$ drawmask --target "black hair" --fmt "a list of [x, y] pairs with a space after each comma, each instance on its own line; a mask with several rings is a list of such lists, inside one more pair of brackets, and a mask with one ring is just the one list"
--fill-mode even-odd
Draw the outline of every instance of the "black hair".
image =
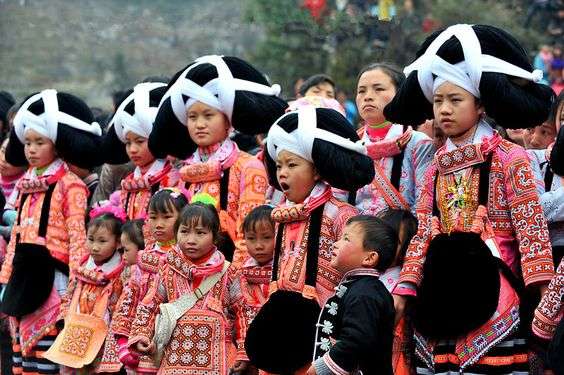
[[553, 172], [560, 177], [564, 177], [564, 126], [560, 127], [556, 140], [553, 146], [550, 157], [550, 166]]
[[[231, 125], [237, 130], [243, 133], [252, 135], [266, 133], [270, 127], [285, 111], [288, 105], [285, 101], [278, 97], [269, 95], [263, 95], [248, 91], [236, 90], [231, 121]], [[180, 122], [172, 110], [171, 98], [166, 98], [160, 106], [149, 140], [149, 147], [153, 155], [158, 158], [165, 158], [168, 154], [184, 160], [198, 148], [189, 135], [186, 125]], [[226, 56], [222, 58], [232, 74], [234, 78], [242, 79], [265, 85], [270, 85], [264, 75], [247, 62], [238, 58]], [[195, 67], [187, 73], [186, 77], [201, 86], [218, 77], [217, 69], [214, 65], [206, 63]], [[180, 78], [187, 68], [194, 64], [193, 62], [175, 74], [169, 83], [168, 90]]]
[[559, 94], [554, 102], [550, 112], [549, 119], [548, 121], [552, 124], [550, 125], [556, 125], [557, 116], [558, 116], [559, 107], [563, 107], [563, 112], [564, 110], [564, 90], [562, 90]]
[[112, 101], [114, 108], [118, 109], [117, 108], [122, 101], [130, 94], [129, 90], [117, 90], [112, 93]]
[[263, 205], [256, 207], [248, 213], [243, 222], [243, 233], [255, 231], [258, 223], [269, 223], [274, 229], [274, 222], [271, 217], [273, 207], [269, 205]]
[[[483, 72], [480, 81], [480, 101], [489, 117], [493, 118], [501, 127], [514, 129], [533, 127], [545, 121], [547, 117], [555, 94], [549, 86], [509, 76], [505, 74], [490, 72]], [[412, 71], [407, 77], [392, 101], [384, 109], [385, 118], [395, 123], [416, 126], [422, 123], [426, 120], [434, 118], [433, 105], [425, 98], [417, 77], [418, 71]], [[499, 58], [530, 72], [533, 70], [527, 53], [515, 38], [503, 30], [492, 26], [484, 25], [473, 25], [472, 27], [480, 42], [482, 53]], [[453, 36], [444, 43], [437, 51], [437, 55], [452, 65], [464, 61], [464, 54], [459, 40]], [[416, 53], [416, 58], [420, 57], [443, 30], [438, 30], [427, 38]]]
[[0, 120], [3, 124], [2, 132], [2, 136], [7, 133], [7, 129], [9, 128], [8, 118], [8, 114], [11, 107], [15, 105], [15, 100], [13, 96], [9, 93], [5, 91], [0, 91]]
[[396, 233], [392, 227], [384, 222], [382, 219], [369, 215], [359, 215], [351, 218], [347, 221], [347, 225], [356, 224], [362, 227], [363, 235], [363, 247], [367, 250], [377, 252], [379, 259], [375, 269], [383, 273], [393, 263], [396, 252], [398, 240]]
[[121, 228], [122, 234], [126, 234], [129, 239], [132, 242], [137, 246], [139, 250], [145, 249], [145, 243], [144, 239], [143, 230], [144, 220], [140, 219], [135, 220], [130, 220], [124, 223]]
[[199, 224], [211, 231], [215, 242], [217, 243], [219, 237], [220, 223], [219, 216], [216, 209], [213, 205], [200, 202], [195, 202], [184, 207], [175, 224], [175, 233], [177, 233], [181, 224], [190, 228]]
[[[355, 191], [371, 182], [374, 178], [375, 173], [373, 160], [369, 157], [347, 149], [330, 142], [319, 139], [315, 139], [313, 143], [312, 154], [313, 163], [321, 178], [335, 188], [351, 191]], [[359, 140], [358, 135], [345, 117], [333, 109], [321, 108], [316, 108], [317, 124], [318, 128], [326, 130], [355, 142]], [[265, 151], [265, 163], [270, 185], [279, 190], [283, 190], [276, 179], [276, 161]], [[298, 112], [286, 115], [277, 124], [288, 133], [294, 131], [298, 125]]]
[[376, 70], [380, 70], [388, 76], [391, 80], [397, 91], [406, 79], [405, 75], [401, 69], [394, 65], [389, 63], [381, 62], [383, 63], [372, 63], [362, 68], [357, 77], [357, 82], [359, 81], [361, 76], [366, 72]]
[[106, 228], [119, 240], [122, 230], [122, 222], [115, 216], [111, 213], [105, 213], [91, 219], [88, 223], [87, 230], [92, 229]]
[[[394, 229], [398, 238], [398, 244], [400, 248], [392, 264], [398, 265], [402, 265], [404, 260], [407, 249], [413, 236], [417, 233], [418, 223], [416, 218], [409, 210], [399, 209], [392, 209], [390, 208], [377, 215], [380, 218]], [[400, 237], [401, 232], [401, 228], [403, 228], [403, 238]]]
[[151, 198], [149, 204], [148, 211], [153, 211], [157, 213], [163, 214], [172, 212], [174, 210], [179, 213], [181, 212], [184, 207], [188, 204], [187, 198], [182, 193], [174, 191], [170, 189], [165, 188], [156, 192]]
[[329, 76], [325, 74], [316, 74], [306, 79], [299, 88], [299, 92], [301, 96], [305, 96], [307, 91], [311, 88], [323, 83], [327, 83], [331, 85], [336, 90], [336, 86], [334, 80]]
[[[55, 148], [59, 156], [64, 160], [81, 168], [90, 170], [92, 168], [103, 164], [103, 157], [100, 151], [101, 141], [101, 137], [85, 131], [68, 126], [63, 123], [58, 123], [57, 130], [57, 138], [55, 144]], [[79, 98], [73, 95], [63, 92], [56, 93], [59, 110], [78, 119], [90, 124], [94, 122], [94, 117], [89, 107]], [[6, 153], [6, 160], [11, 164], [15, 166], [26, 166], [28, 163], [24, 151], [24, 145], [17, 136], [15, 131], [12, 129], [9, 142]], [[45, 111], [44, 104], [42, 98], [30, 104], [27, 110], [36, 115], [42, 115]], [[36, 92], [25, 99], [23, 103], [36, 94]]]

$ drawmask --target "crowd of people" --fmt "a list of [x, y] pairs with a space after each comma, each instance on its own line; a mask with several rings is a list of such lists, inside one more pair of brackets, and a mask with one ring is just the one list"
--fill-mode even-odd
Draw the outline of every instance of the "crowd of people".
[[2, 374], [309, 374], [564, 374], [564, 260], [564, 93], [556, 95], [514, 37], [497, 27], [482, 25], [455, 25], [431, 34], [421, 45], [412, 64], [401, 70], [390, 64], [375, 61], [357, 74], [356, 111], [338, 92], [333, 79], [321, 73], [302, 81], [295, 99], [282, 100], [279, 86], [268, 81], [263, 73], [239, 57], [201, 56], [169, 78], [151, 76], [119, 95], [107, 123], [76, 95], [47, 88], [16, 103], [8, 93], [0, 92], [0, 119], [4, 141], [0, 149], [0, 184], [3, 212], [0, 222]]

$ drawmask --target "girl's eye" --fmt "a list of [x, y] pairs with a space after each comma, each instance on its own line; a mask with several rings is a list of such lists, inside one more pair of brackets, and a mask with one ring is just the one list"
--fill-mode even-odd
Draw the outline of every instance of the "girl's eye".
[[294, 167], [298, 165], [294, 163], [290, 163], [289, 166], [289, 167], [293, 168]]

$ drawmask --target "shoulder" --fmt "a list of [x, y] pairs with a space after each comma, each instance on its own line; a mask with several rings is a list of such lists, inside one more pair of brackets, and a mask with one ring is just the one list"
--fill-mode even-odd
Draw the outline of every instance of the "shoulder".
[[264, 170], [264, 167], [260, 160], [255, 156], [247, 153], [243, 151], [239, 151], [239, 154], [236, 161], [234, 165], [237, 169], [244, 170], [255, 169]]
[[521, 146], [504, 139], [500, 142], [498, 146], [494, 151], [499, 160], [502, 164], [525, 163], [530, 164], [531, 160], [530, 156], [525, 149]]
[[339, 200], [333, 196], [326, 204], [324, 210], [324, 215], [330, 218], [335, 219], [343, 219], [343, 218], [347, 219], [353, 216], [358, 215], [358, 209], [355, 207], [345, 202]]
[[73, 190], [82, 190], [86, 192], [87, 191], [87, 187], [85, 183], [76, 175], [73, 173], [69, 171], [67, 171], [60, 180], [61, 184], [59, 184], [64, 191]]
[[360, 277], [349, 284], [349, 291], [345, 296], [345, 300], [352, 301], [364, 301], [377, 304], [387, 308], [393, 308], [393, 298], [382, 282], [377, 277], [369, 276], [363, 276], [365, 277]]

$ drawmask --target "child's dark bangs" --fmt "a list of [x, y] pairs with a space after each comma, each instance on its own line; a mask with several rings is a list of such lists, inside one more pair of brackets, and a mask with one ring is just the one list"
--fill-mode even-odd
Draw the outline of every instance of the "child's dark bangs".
[[155, 194], [151, 200], [149, 206], [149, 211], [152, 211], [156, 213], [161, 214], [173, 213], [177, 210], [171, 198], [170, 194]]

